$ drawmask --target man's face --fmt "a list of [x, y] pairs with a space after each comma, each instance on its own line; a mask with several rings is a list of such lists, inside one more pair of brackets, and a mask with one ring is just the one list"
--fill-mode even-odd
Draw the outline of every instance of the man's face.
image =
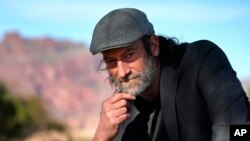
[[131, 46], [115, 49], [108, 50], [103, 52], [103, 59], [106, 63], [106, 67], [110, 75], [110, 79], [111, 84], [115, 86], [118, 90], [118, 91], [131, 94], [136, 96], [140, 95], [148, 89], [152, 84], [154, 79], [156, 67], [155, 64], [155, 57], [152, 55], [148, 55], [145, 50], [143, 46], [143, 44], [141, 40], [140, 40], [131, 45]]

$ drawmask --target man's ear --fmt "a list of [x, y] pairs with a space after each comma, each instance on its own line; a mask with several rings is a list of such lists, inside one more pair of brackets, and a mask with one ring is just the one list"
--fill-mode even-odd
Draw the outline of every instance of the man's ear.
[[160, 51], [159, 42], [158, 36], [157, 36], [154, 34], [150, 36], [150, 44], [152, 55], [156, 57], [158, 56]]

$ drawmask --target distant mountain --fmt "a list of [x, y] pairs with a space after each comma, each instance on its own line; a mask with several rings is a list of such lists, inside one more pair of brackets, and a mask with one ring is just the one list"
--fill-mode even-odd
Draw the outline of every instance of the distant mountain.
[[12, 32], [5, 35], [0, 45], [0, 81], [2, 81], [13, 91], [21, 96], [37, 95], [41, 97], [46, 107], [53, 116], [66, 123], [75, 131], [80, 131], [84, 134], [93, 134], [98, 121], [101, 102], [103, 99], [111, 94], [111, 90], [109, 86], [105, 81], [105, 73], [100, 74], [96, 72], [96, 68], [99, 62], [99, 58], [91, 55], [84, 44], [76, 43], [72, 43], [71, 41], [61, 40], [60, 41], [47, 38], [28, 39], [21, 37], [18, 33]]

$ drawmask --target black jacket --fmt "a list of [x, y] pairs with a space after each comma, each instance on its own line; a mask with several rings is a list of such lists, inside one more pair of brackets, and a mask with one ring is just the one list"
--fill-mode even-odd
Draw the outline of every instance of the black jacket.
[[229, 141], [229, 124], [249, 124], [250, 122], [248, 103], [245, 92], [244, 92], [240, 82], [237, 77], [235, 72], [232, 68], [226, 56], [218, 46], [209, 41], [202, 40], [188, 44], [181, 60], [178, 66], [163, 65], [161, 73], [160, 95], [161, 97], [161, 108], [164, 122], [167, 132], [170, 141]]

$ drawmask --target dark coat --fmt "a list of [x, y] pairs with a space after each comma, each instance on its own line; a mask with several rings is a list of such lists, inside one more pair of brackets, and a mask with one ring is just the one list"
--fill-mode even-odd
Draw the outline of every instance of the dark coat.
[[163, 119], [167, 132], [170, 141], [229, 141], [229, 124], [249, 124], [250, 122], [248, 103], [245, 92], [244, 92], [240, 82], [237, 78], [235, 71], [232, 68], [226, 56], [218, 46], [209, 41], [202, 40], [188, 44], [186, 48], [185, 52], [179, 65], [175, 67], [174, 66], [166, 65], [162, 66], [160, 91], [161, 99], [161, 104]]

